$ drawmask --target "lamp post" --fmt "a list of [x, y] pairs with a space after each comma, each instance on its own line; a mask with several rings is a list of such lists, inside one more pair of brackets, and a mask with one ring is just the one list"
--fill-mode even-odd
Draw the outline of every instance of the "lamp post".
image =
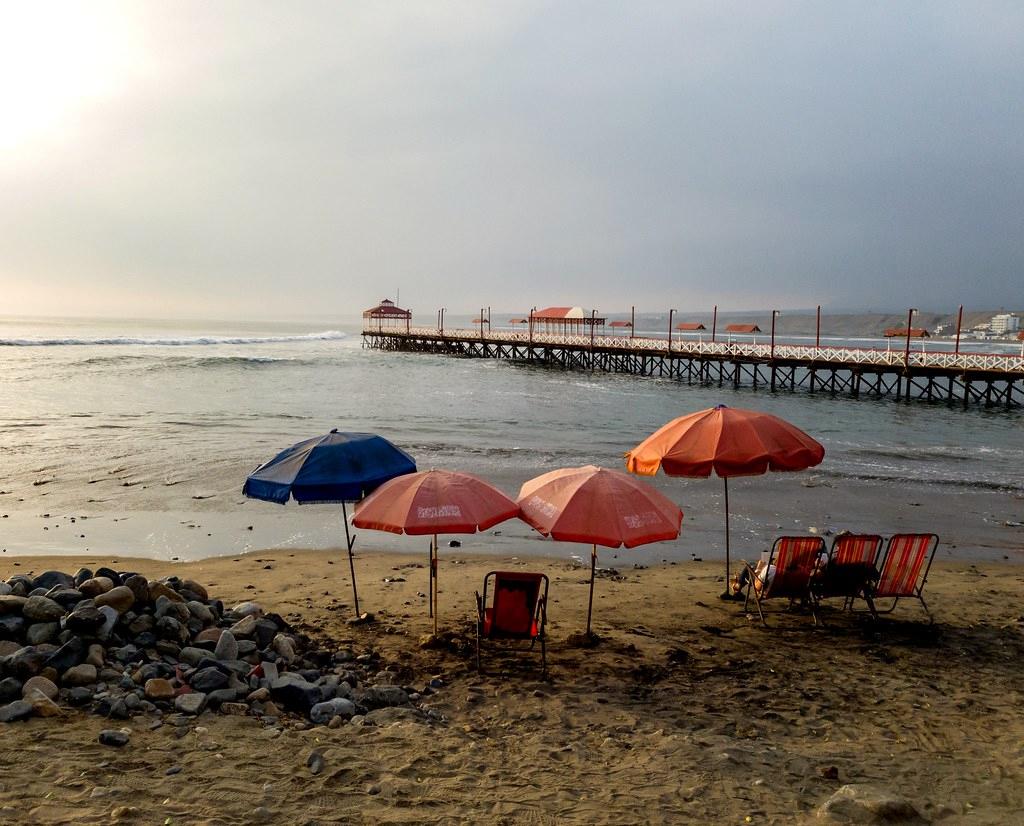
[[670, 309], [669, 315], [668, 332], [668, 352], [671, 353], [672, 341], [672, 328], [673, 316], [676, 311], [675, 309]]
[[715, 343], [716, 337], [717, 313], [717, 305], [714, 305], [713, 314], [711, 343]]
[[910, 342], [911, 336], [911, 331], [912, 317], [919, 311], [915, 308], [910, 308], [908, 312], [908, 317], [906, 335], [905, 358], [905, 369], [909, 367]]
[[631, 308], [630, 336], [631, 341], [634, 337], [635, 333], [635, 304]]
[[963, 305], [961, 304], [958, 311], [957, 321], [956, 340], [954, 354], [957, 355], [959, 354], [962, 320], [963, 310]]
[[484, 308], [480, 308], [479, 324], [480, 338], [482, 342], [484, 338]]
[[770, 358], [774, 359], [775, 338], [776, 324], [776, 318], [781, 315], [781, 312], [777, 310], [772, 310], [771, 333]]
[[591, 320], [591, 325], [590, 346], [592, 350], [594, 345], [595, 325], [596, 313], [596, 309], [592, 309]]
[[821, 305], [819, 304], [816, 311], [816, 339], [815, 348], [816, 350], [820, 348], [820, 339], [821, 317]]
[[534, 318], [535, 313], [537, 308], [535, 306], [530, 310], [528, 327], [529, 331], [529, 340], [531, 344], [533, 340]]
[[439, 331], [443, 336], [444, 329], [443, 327], [444, 315], [446, 308], [442, 307], [440, 311], [440, 316]]

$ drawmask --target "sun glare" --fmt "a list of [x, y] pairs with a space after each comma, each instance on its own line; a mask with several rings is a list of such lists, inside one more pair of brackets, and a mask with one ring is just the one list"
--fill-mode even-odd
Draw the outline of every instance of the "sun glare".
[[76, 120], [93, 104], [116, 97], [138, 69], [141, 47], [133, 32], [130, 18], [103, 4], [77, 5], [69, 3], [2, 2], [0, 6], [0, 153], [31, 149], [35, 142], [65, 139], [74, 133]]

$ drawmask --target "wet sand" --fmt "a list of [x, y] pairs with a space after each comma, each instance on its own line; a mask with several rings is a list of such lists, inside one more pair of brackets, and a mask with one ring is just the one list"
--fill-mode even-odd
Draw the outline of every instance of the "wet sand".
[[[948, 824], [1012, 824], [1024, 808], [1024, 718], [1020, 715], [1024, 566], [1002, 562], [939, 562], [926, 587], [935, 625], [911, 602], [875, 627], [865, 619], [827, 610], [825, 628], [814, 628], [809, 617], [774, 606], [767, 631], [735, 605], [714, 598], [722, 589], [720, 564], [685, 562], [633, 569], [620, 554], [618, 575], [600, 576], [595, 587], [594, 627], [603, 640], [594, 648], [576, 647], [570, 637], [584, 628], [588, 573], [559, 558], [478, 556], [441, 548], [439, 621], [451, 644], [440, 650], [419, 647], [429, 631], [423, 557], [369, 552], [358, 556], [361, 606], [377, 615], [375, 624], [349, 627], [351, 592], [346, 562], [335, 553], [273, 551], [180, 564], [112, 557], [9, 557], [0, 561], [0, 575], [114, 563], [152, 577], [171, 573], [196, 579], [228, 602], [253, 599], [291, 619], [299, 629], [357, 651], [373, 651], [416, 686], [440, 676], [445, 686], [421, 702], [445, 715], [441, 724], [402, 720], [383, 727], [264, 727], [255, 720], [206, 714], [179, 740], [170, 725], [149, 732], [149, 717], [130, 720], [131, 744], [120, 751], [97, 744], [98, 731], [116, 724], [72, 711], [65, 717], [4, 726], [4, 768], [0, 781], [0, 820], [6, 823], [442, 823], [795, 823], [814, 820], [817, 808], [845, 783], [871, 784], [907, 797], [926, 817]], [[488, 569], [541, 569], [550, 575], [548, 679], [541, 674], [538, 654], [506, 646], [485, 651], [485, 674], [476, 674], [472, 654], [473, 596]], [[327, 768], [315, 777], [305, 765], [313, 748], [322, 750]]]

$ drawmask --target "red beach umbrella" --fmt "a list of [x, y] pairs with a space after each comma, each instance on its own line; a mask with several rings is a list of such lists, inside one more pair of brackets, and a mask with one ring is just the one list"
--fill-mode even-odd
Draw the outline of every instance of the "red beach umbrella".
[[824, 447], [806, 433], [780, 418], [767, 413], [719, 406], [680, 417], [666, 424], [626, 454], [626, 466], [629, 471], [642, 475], [655, 475], [660, 467], [668, 476], [709, 477], [712, 472], [722, 478], [725, 488], [726, 530], [726, 592], [722, 596], [729, 596], [730, 560], [728, 478], [763, 474], [769, 471], [799, 471], [818, 465], [824, 457]]
[[592, 544], [590, 591], [586, 634], [591, 635], [591, 617], [597, 554], [597, 546], [633, 548], [644, 544], [678, 538], [683, 515], [678, 506], [654, 488], [624, 473], [591, 465], [585, 467], [560, 469], [539, 476], [523, 484], [518, 498], [520, 518], [544, 535], [557, 540]]
[[518, 505], [497, 488], [472, 475], [444, 470], [431, 470], [397, 477], [382, 485], [356, 506], [352, 522], [357, 527], [401, 534], [433, 536], [430, 555], [430, 614], [434, 619], [434, 632], [437, 633], [437, 536], [441, 533], [473, 533], [487, 529], [518, 514]]

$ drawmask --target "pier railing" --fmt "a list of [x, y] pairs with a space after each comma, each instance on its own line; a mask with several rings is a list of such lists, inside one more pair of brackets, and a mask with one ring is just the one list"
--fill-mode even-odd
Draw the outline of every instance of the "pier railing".
[[402, 328], [366, 326], [363, 335], [393, 335], [413, 337], [430, 337], [458, 340], [580, 347], [597, 347], [685, 357], [737, 358], [782, 361], [799, 361], [809, 366], [852, 365], [858, 364], [888, 367], [914, 367], [966, 371], [987, 371], [1024, 376], [1024, 356], [983, 353], [911, 350], [908, 356], [904, 347], [880, 348], [778, 344], [774, 345], [732, 340], [708, 342], [684, 339], [671, 341], [662, 338], [598, 335], [566, 335], [536, 332], [498, 330], [482, 333], [478, 330], [419, 327]]

